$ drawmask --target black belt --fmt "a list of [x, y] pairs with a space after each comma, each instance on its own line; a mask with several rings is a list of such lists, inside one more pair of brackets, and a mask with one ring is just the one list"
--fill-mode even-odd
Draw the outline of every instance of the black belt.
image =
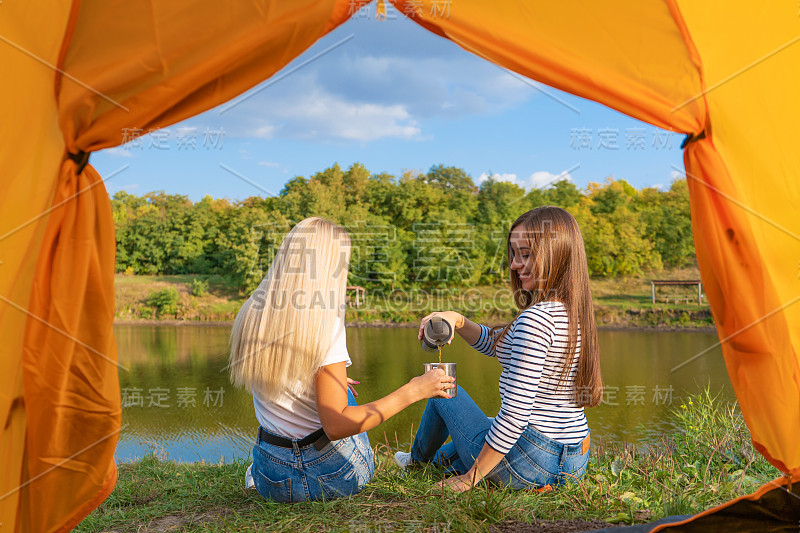
[[330, 441], [322, 428], [319, 429], [305, 437], [299, 440], [295, 440], [273, 434], [266, 431], [263, 427], [259, 427], [258, 436], [258, 443], [264, 442], [284, 448], [293, 449], [295, 444], [300, 448], [313, 444], [315, 448], [319, 451], [327, 445]]

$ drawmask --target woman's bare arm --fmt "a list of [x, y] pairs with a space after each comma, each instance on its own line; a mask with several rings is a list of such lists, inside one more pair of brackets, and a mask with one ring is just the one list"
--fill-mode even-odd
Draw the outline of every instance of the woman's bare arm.
[[436, 369], [412, 379], [406, 384], [381, 399], [359, 406], [349, 406], [347, 402], [347, 385], [346, 366], [344, 362], [323, 366], [318, 372], [315, 379], [317, 411], [324, 430], [329, 439], [336, 440], [360, 433], [373, 428], [410, 405], [422, 399], [437, 397], [448, 398], [445, 388], [452, 388], [453, 377], [444, 375], [442, 370]]
[[435, 487], [447, 487], [458, 492], [469, 490], [472, 488], [494, 469], [506, 455], [495, 450], [485, 442], [475, 462], [468, 472], [462, 475], [450, 477], [437, 483]]

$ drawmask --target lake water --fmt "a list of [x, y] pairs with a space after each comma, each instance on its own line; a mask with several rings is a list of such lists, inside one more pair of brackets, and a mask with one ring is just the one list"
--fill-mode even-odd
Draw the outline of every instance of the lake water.
[[[116, 455], [118, 461], [132, 460], [152, 450], [179, 461], [226, 461], [250, 455], [257, 429], [251, 394], [232, 386], [226, 370], [229, 326], [114, 326], [121, 369], [119, 374], [123, 400], [122, 429]], [[698, 392], [708, 386], [727, 400], [735, 400], [715, 333], [697, 333], [636, 331], [600, 331], [601, 365], [606, 388], [604, 405], [586, 410], [593, 440], [640, 443], [653, 442], [675, 430], [672, 413], [686, 394]], [[382, 397], [422, 372], [423, 362], [435, 361], [435, 355], [421, 351], [414, 328], [347, 328], [347, 344], [353, 363], [347, 374], [360, 382], [358, 402], [365, 403]], [[497, 384], [501, 369], [497, 361], [473, 350], [459, 338], [443, 350], [443, 361], [458, 363], [458, 381], [490, 417], [495, 415], [500, 405]], [[420, 401], [368, 433], [373, 444], [387, 441], [392, 447], [407, 446], [425, 405]], [[670, 369], [704, 351], [702, 355], [673, 373]]]

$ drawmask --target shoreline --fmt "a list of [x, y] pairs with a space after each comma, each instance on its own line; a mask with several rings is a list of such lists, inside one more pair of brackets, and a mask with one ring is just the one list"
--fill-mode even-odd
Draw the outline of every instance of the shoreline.
[[[126, 319], [114, 319], [113, 326], [176, 326], [230, 327], [234, 324], [233, 320], [227, 321], [176, 320], [140, 319], [136, 320]], [[716, 328], [712, 326], [682, 327], [670, 325], [597, 325], [598, 331], [635, 331], [693, 333], [716, 333]], [[354, 322], [346, 322], [347, 327], [362, 328], [413, 328], [418, 327], [416, 323], [408, 322]]]

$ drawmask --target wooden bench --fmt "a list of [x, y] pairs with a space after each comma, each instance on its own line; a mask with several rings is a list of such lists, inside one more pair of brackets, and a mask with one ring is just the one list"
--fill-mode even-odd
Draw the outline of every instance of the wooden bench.
[[[702, 304], [702, 284], [701, 280], [651, 280], [652, 301], [655, 305], [656, 301], [656, 286], [697, 286], [697, 301], [698, 305]], [[679, 300], [684, 300], [688, 304], [694, 297], [686, 296], [666, 296], [664, 301], [668, 304], [671, 297], [677, 304]]]

